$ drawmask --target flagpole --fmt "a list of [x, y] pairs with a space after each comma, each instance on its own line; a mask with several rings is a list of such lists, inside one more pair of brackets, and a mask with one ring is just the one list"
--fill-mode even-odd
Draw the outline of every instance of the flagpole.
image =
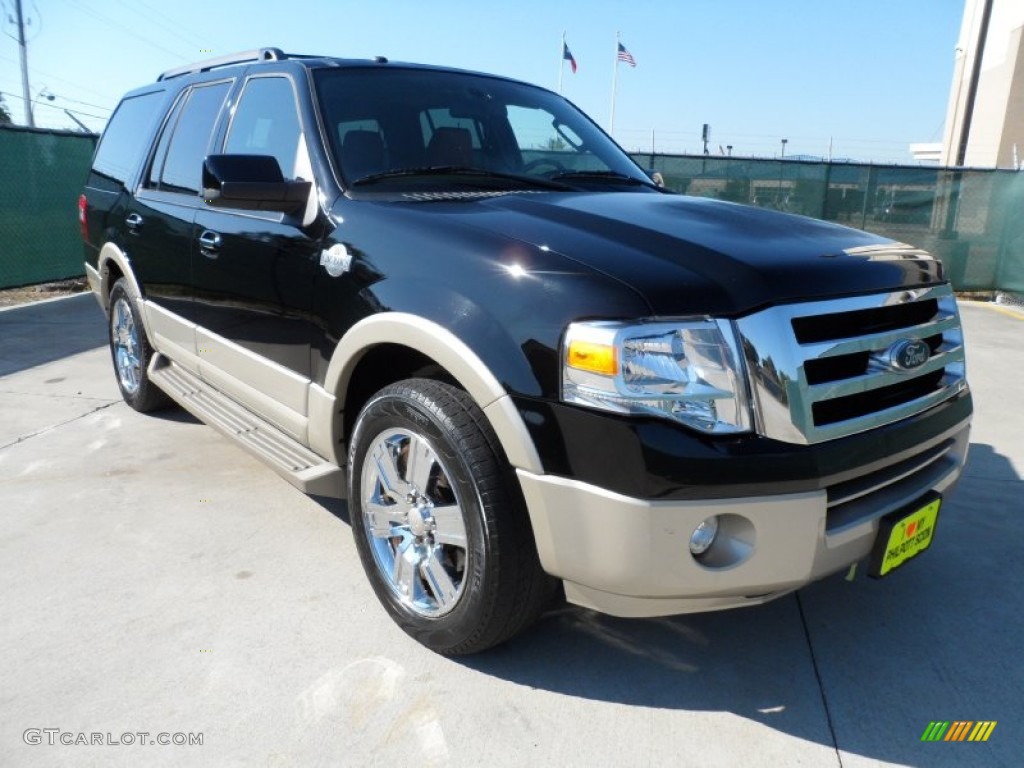
[[559, 67], [558, 88], [558, 92], [561, 96], [562, 92], [565, 55], [565, 48], [566, 32], [563, 30], [562, 41], [559, 56]]
[[616, 102], [617, 75], [619, 58], [618, 55], [620, 34], [617, 30], [616, 37], [615, 54], [613, 76], [610, 117], [609, 126], [609, 134], [614, 138], [615, 106]]

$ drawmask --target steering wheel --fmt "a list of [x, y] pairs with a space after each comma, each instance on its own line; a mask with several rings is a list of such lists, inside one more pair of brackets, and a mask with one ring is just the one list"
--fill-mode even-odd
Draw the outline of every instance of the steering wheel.
[[523, 165], [521, 170], [525, 173], [529, 173], [538, 167], [549, 166], [553, 169], [553, 173], [558, 173], [567, 171], [566, 167], [556, 160], [549, 158], [538, 158]]

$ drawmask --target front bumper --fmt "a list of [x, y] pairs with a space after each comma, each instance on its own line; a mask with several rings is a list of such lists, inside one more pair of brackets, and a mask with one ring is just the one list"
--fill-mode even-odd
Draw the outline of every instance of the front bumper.
[[[628, 496], [580, 480], [516, 470], [531, 517], [541, 563], [547, 572], [564, 580], [568, 601], [616, 616], [659, 616], [736, 607], [765, 602], [860, 561], [869, 554], [877, 536], [880, 518], [921, 498], [929, 490], [947, 493], [958, 479], [966, 460], [970, 421], [966, 419], [928, 440], [911, 456], [895, 457], [889, 465], [827, 487], [802, 492], [731, 498], [650, 500]], [[718, 539], [700, 562], [689, 551], [691, 532], [709, 515], [719, 515], [722, 523]]]

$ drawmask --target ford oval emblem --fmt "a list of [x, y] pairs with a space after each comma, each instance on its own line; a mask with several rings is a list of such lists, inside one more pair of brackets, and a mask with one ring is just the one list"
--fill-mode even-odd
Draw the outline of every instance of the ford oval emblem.
[[919, 368], [929, 360], [931, 353], [929, 345], [924, 341], [917, 339], [904, 339], [893, 345], [889, 351], [889, 360], [892, 367], [899, 370], [907, 371]]

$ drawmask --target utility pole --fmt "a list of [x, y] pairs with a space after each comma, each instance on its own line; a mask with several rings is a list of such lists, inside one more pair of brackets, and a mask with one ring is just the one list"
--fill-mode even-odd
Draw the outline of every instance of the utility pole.
[[618, 53], [620, 41], [620, 34], [617, 30], [616, 37], [616, 44], [613, 77], [611, 100], [611, 104], [608, 134], [614, 138], [615, 108], [617, 83], [618, 61]]
[[23, 10], [22, 9], [22, 0], [15, 0], [21, 68], [24, 105], [27, 125], [30, 127], [35, 127], [31, 104], [31, 95], [28, 76], [27, 53], [27, 46], [25, 38]]

